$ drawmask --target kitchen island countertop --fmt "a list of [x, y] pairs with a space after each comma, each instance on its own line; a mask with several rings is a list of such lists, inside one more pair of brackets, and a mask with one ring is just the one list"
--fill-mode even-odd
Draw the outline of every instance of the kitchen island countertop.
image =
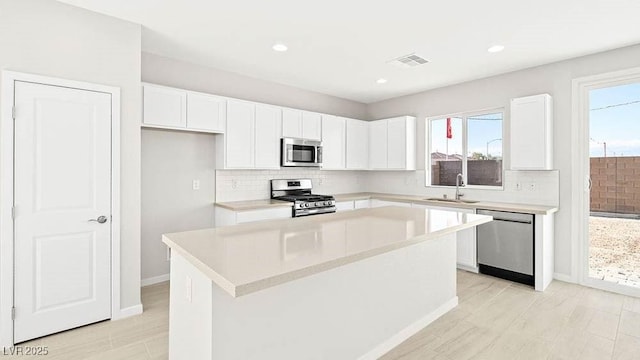
[[438, 210], [394, 207], [381, 207], [299, 218], [282, 219], [265, 222], [248, 223], [232, 226], [167, 234], [163, 234], [163, 242], [182, 256], [231, 296], [237, 297], [378, 255], [450, 234], [491, 221], [490, 216]]

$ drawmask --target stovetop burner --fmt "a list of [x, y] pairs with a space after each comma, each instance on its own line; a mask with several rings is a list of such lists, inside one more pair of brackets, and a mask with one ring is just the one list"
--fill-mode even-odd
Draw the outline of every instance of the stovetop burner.
[[299, 179], [289, 180], [275, 179], [271, 181], [271, 199], [294, 202], [292, 216], [295, 217], [311, 215], [334, 212], [336, 211], [334, 196], [313, 194], [312, 191], [312, 184], [310, 179]]

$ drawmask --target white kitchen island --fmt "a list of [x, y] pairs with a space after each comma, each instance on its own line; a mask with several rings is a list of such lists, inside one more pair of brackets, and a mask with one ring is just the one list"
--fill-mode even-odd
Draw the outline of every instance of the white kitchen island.
[[456, 232], [491, 221], [492, 217], [448, 211], [394, 207], [382, 207], [348, 212], [254, 223], [163, 235], [163, 240], [172, 250], [171, 263], [169, 359], [239, 359], [332, 359], [376, 359], [457, 305], [456, 286]]

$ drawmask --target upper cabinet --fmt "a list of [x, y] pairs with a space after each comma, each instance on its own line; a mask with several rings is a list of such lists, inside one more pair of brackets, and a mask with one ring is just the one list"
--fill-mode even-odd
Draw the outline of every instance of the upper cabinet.
[[330, 170], [338, 170], [346, 168], [345, 164], [346, 160], [345, 152], [346, 138], [346, 131], [345, 118], [329, 115], [322, 115], [322, 129], [323, 155], [323, 168]]
[[553, 140], [552, 131], [552, 100], [551, 95], [544, 94], [511, 99], [510, 115], [510, 145], [511, 169], [516, 170], [549, 170], [553, 169], [552, 157], [552, 144]]
[[282, 108], [282, 137], [298, 138], [314, 140], [321, 140], [322, 114], [317, 113], [286, 108]]
[[210, 131], [215, 132], [224, 132], [225, 128], [226, 110], [226, 99], [221, 97], [199, 93], [187, 92], [187, 129]]
[[346, 168], [352, 170], [365, 170], [369, 168], [369, 123], [365, 121], [350, 119], [345, 119], [346, 125]]
[[187, 96], [186, 91], [165, 87], [145, 84], [143, 87], [143, 125], [153, 125], [162, 127], [181, 128], [186, 128], [186, 106]]
[[280, 108], [272, 106], [237, 100], [228, 100], [227, 107], [225, 136], [217, 142], [218, 167], [226, 169], [270, 169], [279, 168], [281, 121], [282, 114]]
[[416, 170], [416, 128], [415, 117], [405, 116], [393, 118], [380, 120], [370, 122], [369, 131], [369, 168], [373, 170]]
[[220, 133], [224, 132], [226, 119], [226, 99], [217, 96], [150, 84], [143, 84], [143, 125], [149, 127], [169, 128], [170, 129]]

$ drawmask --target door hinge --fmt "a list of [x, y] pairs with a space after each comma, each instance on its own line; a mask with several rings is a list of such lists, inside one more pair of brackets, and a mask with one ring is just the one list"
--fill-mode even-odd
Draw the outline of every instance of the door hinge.
[[15, 318], [16, 308], [14, 307], [12, 307], [11, 312], [11, 319], [14, 320], [15, 320]]
[[16, 118], [16, 109], [14, 105], [12, 108], [12, 117], [14, 121]]
[[15, 215], [16, 211], [15, 210], [15, 206], [12, 206], [11, 211], [11, 216], [14, 221], [15, 219]]

